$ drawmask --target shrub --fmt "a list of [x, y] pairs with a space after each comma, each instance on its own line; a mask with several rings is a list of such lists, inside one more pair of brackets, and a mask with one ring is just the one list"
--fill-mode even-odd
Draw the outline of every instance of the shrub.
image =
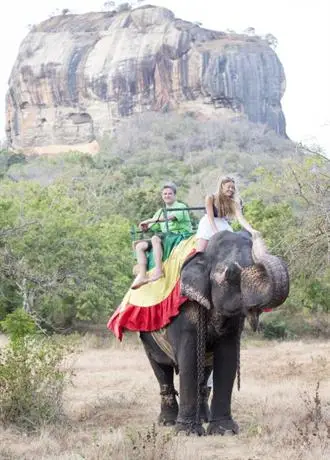
[[128, 442], [128, 447], [134, 454], [134, 458], [147, 460], [156, 458], [160, 460], [169, 458], [169, 450], [170, 442], [173, 436], [173, 432], [164, 432], [158, 429], [154, 423], [152, 426], [145, 429], [132, 430], [128, 429], [126, 431]]
[[310, 328], [304, 317], [298, 314], [290, 304], [286, 303], [284, 307], [262, 315], [260, 323], [260, 330], [264, 338], [271, 340], [293, 339], [310, 332]]
[[318, 311], [328, 313], [330, 312], [330, 283], [327, 283], [326, 277], [324, 275], [324, 279], [312, 279], [301, 284], [301, 291], [303, 295], [302, 304], [313, 312], [317, 312]]
[[262, 324], [262, 326], [263, 336], [267, 339], [284, 339], [288, 337], [289, 333], [286, 322], [284, 320], [280, 320], [276, 318], [268, 322]]
[[295, 439], [295, 444], [300, 446], [302, 455], [298, 457], [302, 459], [307, 450], [311, 452], [322, 451], [326, 454], [328, 450], [330, 434], [330, 425], [329, 418], [326, 413], [326, 408], [320, 396], [320, 381], [317, 381], [315, 392], [313, 396], [305, 391], [301, 396], [301, 399], [304, 405], [304, 410], [299, 420], [293, 423]]
[[67, 348], [52, 339], [46, 338], [41, 339], [36, 337], [26, 336], [20, 339], [12, 340], [8, 346], [0, 351], [0, 423], [6, 425], [11, 423], [28, 430], [35, 430], [43, 425], [56, 422], [63, 418], [63, 391], [69, 380], [70, 372], [62, 366], [63, 360], [67, 353]]
[[131, 4], [126, 2], [127, 3], [122, 3], [118, 5], [116, 9], [118, 13], [121, 13], [122, 12], [131, 10], [132, 7]]
[[35, 323], [32, 317], [26, 312], [21, 308], [19, 308], [12, 313], [8, 314], [4, 320], [0, 322], [0, 326], [3, 331], [10, 336], [10, 338], [14, 341], [27, 335], [31, 335], [36, 333], [37, 328]]

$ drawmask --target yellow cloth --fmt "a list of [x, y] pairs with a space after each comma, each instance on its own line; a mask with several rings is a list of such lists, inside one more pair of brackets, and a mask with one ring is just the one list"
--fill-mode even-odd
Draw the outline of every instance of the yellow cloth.
[[[194, 235], [189, 238], [182, 241], [179, 245], [174, 248], [169, 257], [163, 264], [164, 277], [144, 285], [138, 289], [129, 289], [122, 301], [119, 311], [124, 310], [127, 304], [130, 304], [142, 307], [146, 307], [157, 304], [169, 296], [179, 278], [182, 266], [184, 262], [189, 255], [195, 249], [196, 243], [196, 237]], [[154, 268], [148, 272], [148, 276], [151, 277], [154, 270]]]

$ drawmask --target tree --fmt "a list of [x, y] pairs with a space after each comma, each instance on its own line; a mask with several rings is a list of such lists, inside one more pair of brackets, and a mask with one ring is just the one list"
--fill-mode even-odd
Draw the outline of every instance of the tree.
[[145, 0], [131, 0], [127, 2], [123, 2], [119, 0], [114, 0], [116, 1], [107, 1], [103, 4], [103, 8], [107, 11], [111, 10], [115, 10], [118, 12], [127, 11], [133, 8], [142, 4]]
[[[258, 169], [255, 173], [256, 182], [247, 189], [245, 197], [263, 196], [262, 204], [258, 203], [257, 209], [264, 207], [263, 211], [282, 208], [282, 212], [276, 217], [275, 232], [271, 225], [265, 233], [266, 237], [273, 234], [276, 238], [271, 240], [274, 249], [288, 261], [293, 285], [292, 296], [301, 304], [311, 309], [319, 309], [330, 312], [330, 163], [328, 159], [320, 155], [306, 155], [301, 161], [287, 160], [283, 162], [283, 169], [280, 175], [272, 173], [262, 168]], [[255, 221], [256, 228], [261, 222], [261, 230], [267, 230], [263, 225], [259, 215]], [[253, 223], [253, 207], [250, 217]], [[282, 231], [278, 231], [278, 225], [282, 225]]]
[[253, 27], [249, 27], [247, 28], [242, 32], [245, 34], [250, 36], [254, 36], [255, 34], [255, 28]]
[[109, 10], [114, 8], [116, 6], [116, 2], [114, 1], [107, 1], [103, 4], [103, 8], [106, 10]]
[[[2, 231], [0, 258], [0, 282], [7, 288], [0, 293], [1, 304], [6, 306], [8, 312], [12, 309], [5, 296], [9, 289], [14, 290], [16, 300], [26, 311], [37, 314], [40, 320], [57, 327], [69, 326], [74, 319], [97, 320], [106, 316], [116, 307], [130, 281], [132, 258], [128, 221], [119, 216], [94, 216], [92, 210], [86, 209], [79, 193], [73, 193], [68, 186], [60, 184], [44, 187], [31, 183], [3, 184], [0, 197], [0, 204], [6, 211], [1, 223]], [[30, 225], [21, 226], [30, 222]]]
[[269, 33], [262, 38], [274, 49], [276, 49], [278, 45], [278, 40], [273, 34]]

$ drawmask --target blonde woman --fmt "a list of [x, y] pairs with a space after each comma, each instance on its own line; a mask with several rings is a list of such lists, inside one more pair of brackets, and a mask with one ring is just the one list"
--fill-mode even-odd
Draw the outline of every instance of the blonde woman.
[[240, 200], [237, 199], [236, 194], [236, 188], [234, 179], [230, 177], [224, 177], [220, 182], [219, 188], [216, 194], [206, 196], [205, 200], [206, 214], [200, 220], [196, 236], [197, 238], [197, 251], [202, 253], [206, 249], [209, 239], [216, 233], [224, 230], [233, 231], [229, 221], [236, 219], [244, 229], [251, 233], [252, 237], [256, 237], [259, 233], [251, 227], [242, 214]]

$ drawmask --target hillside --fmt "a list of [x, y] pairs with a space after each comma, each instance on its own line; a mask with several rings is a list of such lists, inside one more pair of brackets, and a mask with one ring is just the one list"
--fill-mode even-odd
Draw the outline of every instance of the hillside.
[[[225, 118], [215, 119], [206, 117], [197, 112], [182, 114], [172, 112], [167, 114], [157, 114], [153, 113], [137, 114], [124, 120], [117, 128], [114, 136], [106, 134], [97, 138], [100, 150], [96, 156], [90, 157], [82, 155], [89, 170], [96, 177], [107, 171], [107, 179], [116, 198], [126, 189], [152, 187], [157, 184], [161, 185], [162, 181], [171, 179], [183, 188], [179, 195], [193, 205], [202, 204], [205, 194], [215, 190], [219, 177], [224, 174], [233, 174], [242, 188], [251, 181], [250, 173], [261, 166], [271, 170], [282, 171], [281, 160], [292, 158], [300, 158], [303, 154], [303, 149], [297, 149], [294, 143], [278, 135], [265, 125], [252, 123], [240, 118]], [[70, 179], [81, 171], [81, 163], [75, 164], [78, 152], [73, 152], [51, 157], [25, 156], [23, 161], [15, 164], [15, 160], [10, 160], [11, 165], [6, 174], [14, 180], [27, 179], [35, 180], [42, 184], [48, 184], [62, 176]], [[135, 216], [130, 214], [129, 218], [134, 220]]]
[[[121, 123], [114, 136], [99, 137], [100, 153], [92, 156], [71, 152], [56, 156], [24, 156], [20, 154], [1, 153], [2, 175], [0, 194], [1, 218], [0, 237], [2, 242], [0, 280], [2, 287], [1, 295], [0, 319], [24, 302], [51, 328], [61, 331], [79, 321], [104, 321], [120, 301], [132, 278], [133, 254], [131, 249], [130, 228], [151, 215], [161, 204], [159, 190], [164, 181], [173, 180], [178, 186], [178, 198], [192, 205], [202, 205], [206, 193], [214, 192], [220, 177], [225, 173], [234, 176], [243, 199], [246, 217], [263, 235], [271, 251], [287, 259], [291, 274], [291, 294], [286, 317], [273, 314], [276, 326], [274, 334], [295, 336], [303, 333], [329, 336], [329, 324], [322, 315], [330, 310], [328, 209], [330, 205], [329, 186], [329, 161], [317, 154], [312, 155], [303, 148], [276, 134], [272, 129], [237, 119], [225, 120], [221, 123], [201, 118], [199, 114], [148, 114], [134, 115]], [[291, 323], [297, 312], [299, 319]]]

